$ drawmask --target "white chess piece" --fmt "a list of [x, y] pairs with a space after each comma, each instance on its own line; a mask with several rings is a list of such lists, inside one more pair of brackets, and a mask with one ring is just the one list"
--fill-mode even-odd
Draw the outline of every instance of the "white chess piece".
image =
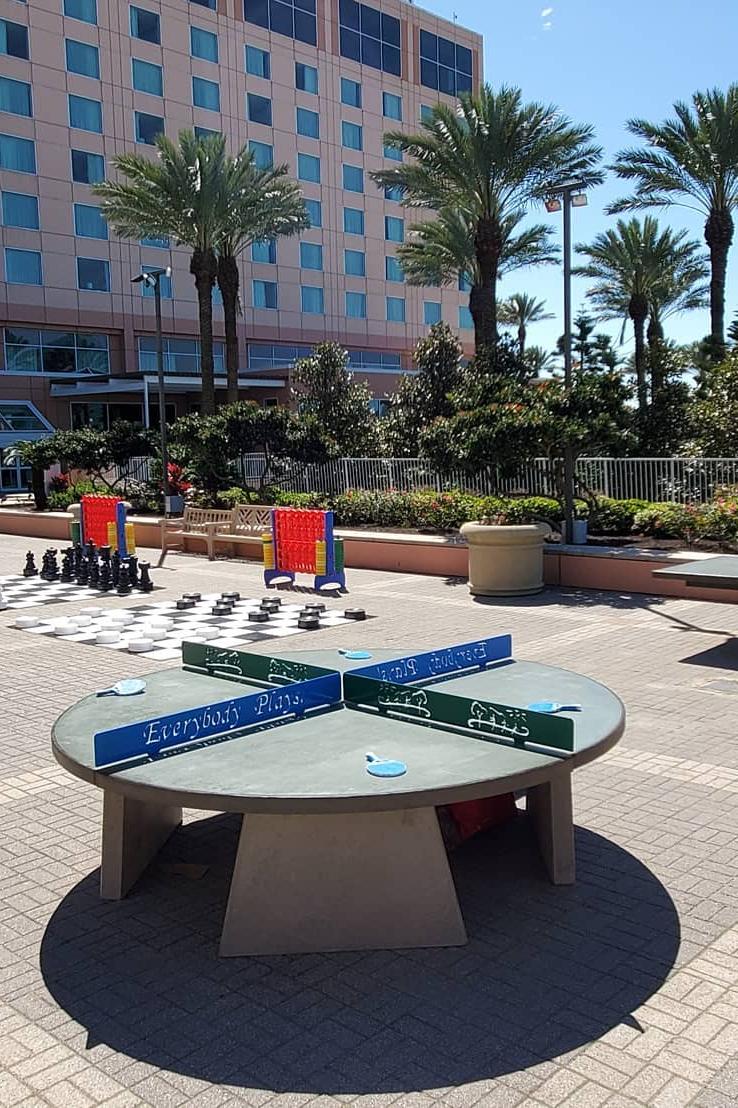
[[9, 602], [5, 599], [2, 588], [0, 586], [0, 610], [6, 610], [9, 606]]

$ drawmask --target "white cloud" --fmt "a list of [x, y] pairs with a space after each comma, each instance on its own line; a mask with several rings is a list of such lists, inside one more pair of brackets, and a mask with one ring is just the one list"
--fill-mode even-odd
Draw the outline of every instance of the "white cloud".
[[552, 15], [554, 10], [553, 7], [547, 7], [542, 10], [540, 14], [542, 19], [546, 19], [548, 17]]
[[542, 28], [545, 31], [550, 31], [552, 28], [552, 23], [551, 21], [547, 21], [543, 23]]

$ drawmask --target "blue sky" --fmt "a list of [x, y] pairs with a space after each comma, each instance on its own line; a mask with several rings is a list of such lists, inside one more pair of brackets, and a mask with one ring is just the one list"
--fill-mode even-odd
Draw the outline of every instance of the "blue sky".
[[[420, 0], [424, 8], [461, 23], [483, 34], [485, 41], [485, 78], [495, 86], [504, 83], [521, 86], [525, 98], [555, 103], [574, 120], [593, 124], [606, 161], [631, 140], [624, 127], [626, 118], [637, 116], [659, 121], [670, 115], [674, 100], [688, 99], [693, 91], [715, 86], [724, 88], [737, 80], [738, 4], [730, 0], [506, 0]], [[558, 266], [515, 273], [500, 285], [501, 296], [522, 290], [545, 300], [558, 319], [533, 326], [528, 341], [551, 347], [562, 330], [562, 279]], [[602, 211], [607, 204], [624, 193], [624, 183], [612, 176], [589, 196], [589, 208], [573, 210], [573, 241], [588, 241], [615, 220]], [[693, 341], [710, 331], [707, 310], [669, 318], [668, 336], [679, 342]], [[653, 213], [677, 229], [684, 227], [703, 244], [701, 220], [688, 210], [673, 208]], [[728, 272], [726, 314], [729, 320], [738, 307], [738, 226]], [[574, 311], [583, 300], [587, 282], [574, 281]], [[560, 235], [561, 217], [537, 212], [536, 219], [553, 219]], [[619, 336], [619, 324], [601, 328]]]

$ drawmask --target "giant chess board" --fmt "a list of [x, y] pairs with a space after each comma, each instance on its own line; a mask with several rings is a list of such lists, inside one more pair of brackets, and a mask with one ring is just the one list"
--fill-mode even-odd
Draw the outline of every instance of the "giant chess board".
[[[37, 606], [73, 602], [99, 601], [105, 598], [113, 598], [118, 595], [114, 588], [106, 592], [76, 582], [50, 581], [43, 579], [39, 576], [27, 578], [20, 575], [0, 576], [0, 591], [3, 597], [3, 608], [24, 609]], [[129, 595], [138, 594], [138, 590], [131, 589]]]
[[[63, 641], [146, 655], [156, 661], [180, 660], [182, 641], [206, 642], [216, 647], [233, 648], [256, 642], [278, 639], [307, 631], [339, 626], [367, 618], [363, 610], [334, 607], [319, 601], [301, 604], [281, 602], [281, 598], [240, 598], [224, 606], [222, 594], [203, 594], [193, 605], [183, 610], [177, 607], [183, 601], [171, 600], [103, 611], [100, 607], [83, 610], [68, 619], [55, 621], [27, 616], [16, 618], [15, 627], [28, 633], [56, 637]], [[214, 613], [216, 607], [230, 607], [230, 611]], [[70, 586], [79, 595], [80, 587]]]

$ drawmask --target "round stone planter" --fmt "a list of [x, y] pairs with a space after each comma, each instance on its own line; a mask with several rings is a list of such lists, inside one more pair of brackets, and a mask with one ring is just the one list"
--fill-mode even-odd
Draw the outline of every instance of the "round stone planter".
[[545, 538], [551, 533], [547, 524], [501, 525], [489, 525], [476, 522], [462, 524], [461, 532], [468, 544], [469, 558], [469, 588], [472, 595], [491, 596], [535, 595], [543, 589], [543, 547]]

